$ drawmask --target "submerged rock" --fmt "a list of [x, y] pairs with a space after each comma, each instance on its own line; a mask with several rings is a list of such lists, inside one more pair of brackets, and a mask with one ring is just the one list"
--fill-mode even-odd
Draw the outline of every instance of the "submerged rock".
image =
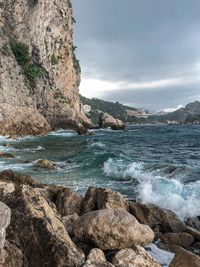
[[131, 249], [129, 248], [121, 250], [114, 256], [112, 263], [113, 263], [115, 267], [144, 267], [142, 266], [149, 267], [161, 267], [161, 265], [149, 254], [145, 251], [145, 249], [139, 246], [136, 246]]
[[119, 192], [115, 192], [109, 189], [102, 188], [90, 187], [87, 191], [83, 200], [82, 211], [82, 213], [84, 213], [95, 210], [106, 209], [122, 209], [127, 210], [128, 206], [127, 202]]
[[55, 162], [45, 159], [39, 159], [38, 161], [37, 159], [36, 166], [40, 168], [51, 169], [55, 169], [53, 170], [57, 169], [57, 166]]
[[12, 154], [4, 152], [0, 152], [0, 158], [14, 158], [14, 156]]
[[134, 217], [126, 211], [121, 209], [115, 210], [109, 209], [100, 210], [89, 212], [83, 215], [75, 222], [74, 229], [74, 233], [76, 237], [80, 240], [93, 245], [103, 250], [115, 250], [130, 247], [134, 245], [146, 245], [152, 242], [154, 238], [154, 233], [147, 225], [143, 225], [138, 222], [135, 217]]
[[112, 130], [123, 130], [125, 129], [125, 125], [121, 120], [117, 119], [116, 119], [109, 114], [107, 113], [100, 113], [99, 122], [99, 127], [102, 128], [106, 128], [111, 127]]

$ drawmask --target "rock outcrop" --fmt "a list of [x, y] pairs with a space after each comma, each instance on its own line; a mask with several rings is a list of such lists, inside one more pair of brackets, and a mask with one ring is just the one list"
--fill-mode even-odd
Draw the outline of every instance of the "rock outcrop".
[[52, 129], [63, 128], [69, 128], [77, 130], [79, 132], [87, 132], [83, 129], [91, 125], [89, 121], [83, 114], [79, 97], [78, 87], [80, 82], [80, 67], [75, 55], [75, 47], [73, 44], [73, 25], [74, 21], [71, 4], [70, 0], [53, 1], [43, 0], [0, 0], [0, 92], [0, 134], [21, 135], [34, 134], [44, 134]]
[[99, 120], [99, 127], [102, 128], [107, 128], [111, 127], [112, 130], [123, 130], [125, 129], [125, 125], [121, 120], [117, 119], [116, 119], [109, 114], [107, 113], [100, 113]]
[[116, 250], [134, 246], [135, 245], [140, 245], [144, 246], [152, 242], [154, 238], [154, 234], [150, 227], [141, 224], [130, 214], [126, 211], [121, 209], [105, 209], [101, 210], [89, 212], [83, 215], [75, 222], [74, 229], [74, 233], [78, 240], [83, 241], [87, 243], [92, 244], [99, 248], [103, 250]]

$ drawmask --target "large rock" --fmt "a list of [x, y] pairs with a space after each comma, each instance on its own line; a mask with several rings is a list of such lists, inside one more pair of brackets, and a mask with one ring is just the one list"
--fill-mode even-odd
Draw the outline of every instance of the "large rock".
[[181, 246], [188, 248], [189, 247], [193, 244], [195, 240], [193, 236], [187, 233], [165, 233], [160, 236], [161, 241], [164, 243], [169, 244], [173, 244]]
[[35, 186], [39, 184], [30, 176], [19, 172], [17, 172], [10, 170], [6, 170], [0, 173], [0, 180], [6, 182], [6, 183], [11, 182], [18, 186], [22, 184], [26, 184], [28, 185]]
[[65, 229], [60, 216], [47, 199], [41, 194], [40, 189], [31, 187], [27, 185], [21, 185], [15, 192], [7, 197], [7, 203], [12, 211], [12, 216], [11, 223], [7, 231], [9, 239], [17, 241], [22, 246], [23, 253], [27, 260], [30, 267], [40, 266], [75, 267], [81, 266], [84, 262], [85, 257], [82, 251], [79, 250], [72, 241]]
[[3, 267], [24, 267], [28, 265], [25, 261], [24, 263], [24, 257], [22, 252], [16, 245], [11, 243], [7, 241], [6, 240], [4, 248], [5, 252], [4, 261], [2, 264], [0, 260], [0, 266]]
[[200, 267], [200, 257], [188, 251], [181, 247], [177, 246], [172, 246], [171, 245], [170, 250], [175, 253], [175, 256], [171, 263], [169, 267]]
[[154, 238], [154, 233], [148, 226], [140, 224], [133, 216], [126, 211], [120, 209], [116, 210], [108, 209], [93, 211], [83, 215], [75, 222], [74, 231], [75, 236], [80, 240], [93, 245], [103, 250], [115, 250], [130, 247], [134, 245], [146, 245], [152, 242]]
[[121, 250], [114, 256], [112, 263], [113, 263], [115, 267], [157, 267], [161, 267], [161, 265], [149, 254], [143, 248], [139, 246], [135, 246], [133, 249], [129, 249], [129, 248]]
[[64, 189], [58, 193], [57, 197], [56, 202], [57, 209], [61, 216], [71, 215], [75, 213], [80, 214], [80, 211], [82, 203], [82, 196], [77, 193], [71, 189], [70, 188], [66, 188]]
[[6, 229], [10, 223], [11, 213], [11, 212], [8, 206], [1, 202], [0, 203], [0, 264], [5, 262], [6, 254], [4, 248], [6, 233]]
[[15, 187], [13, 183], [11, 181], [10, 183], [6, 182], [0, 180], [0, 201], [4, 201], [3, 200], [7, 195], [8, 194], [9, 194], [15, 191]]
[[121, 120], [117, 119], [116, 119], [109, 114], [107, 113], [100, 113], [99, 120], [99, 127], [102, 128], [106, 128], [111, 127], [112, 130], [123, 130], [125, 129], [125, 125]]
[[102, 188], [90, 187], [87, 191], [84, 197], [83, 202], [82, 209], [82, 213], [84, 213], [95, 210], [106, 209], [122, 209], [127, 210], [128, 206], [127, 202], [119, 192], [115, 192], [109, 189]]
[[64, 225], [66, 230], [71, 237], [73, 237], [74, 234], [73, 231], [75, 221], [78, 220], [79, 217], [77, 213], [73, 213], [75, 214], [69, 215], [62, 217], [62, 221]]
[[91, 250], [87, 258], [87, 260], [83, 267], [114, 267], [111, 263], [107, 262], [104, 254], [102, 250], [95, 248]]
[[200, 230], [200, 217], [194, 217], [192, 218], [188, 218], [186, 222], [186, 224], [190, 227], [197, 229], [199, 232]]
[[129, 210], [132, 215], [136, 217], [139, 222], [148, 225], [157, 232], [161, 232], [165, 233], [172, 232], [179, 233], [177, 232], [182, 232], [186, 229], [186, 225], [182, 222], [179, 219], [175, 213], [169, 210], [165, 209], [152, 205], [147, 205], [135, 202], [129, 201]]

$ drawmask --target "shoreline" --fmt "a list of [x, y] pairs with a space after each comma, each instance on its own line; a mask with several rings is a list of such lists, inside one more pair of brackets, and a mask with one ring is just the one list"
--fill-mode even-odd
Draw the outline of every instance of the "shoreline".
[[[92, 187], [88, 188], [87, 192], [83, 197], [71, 189], [62, 186], [42, 184], [36, 181], [27, 175], [9, 170], [0, 173], [0, 201], [7, 205], [11, 211], [11, 220], [6, 232], [7, 245], [3, 248], [9, 253], [9, 244], [14, 248], [13, 241], [19, 245], [15, 249], [21, 256], [21, 260], [24, 265], [15, 265], [16, 267], [21, 266], [35, 266], [36, 262], [45, 262], [46, 266], [90, 266], [91, 260], [90, 251], [97, 248], [102, 250], [106, 257], [107, 265], [101, 266], [126, 266], [116, 264], [117, 260], [125, 260], [120, 253], [127, 255], [137, 254], [141, 261], [148, 257], [147, 266], [160, 266], [157, 260], [146, 254], [152, 251], [145, 251], [141, 248], [149, 244], [154, 243], [160, 248], [171, 253], [175, 253], [172, 261], [170, 267], [175, 267], [180, 260], [180, 257], [190, 258], [191, 266], [197, 266], [198, 260], [200, 263], [200, 250], [197, 249], [200, 241], [199, 220], [190, 218], [190, 226], [180, 221], [172, 211], [162, 209], [153, 205], [146, 205], [125, 199], [122, 195], [109, 189]], [[97, 265], [97, 258], [92, 260]], [[47, 258], [49, 254], [49, 249], [51, 253], [51, 257]], [[112, 252], [109, 258], [108, 251]], [[74, 253], [68, 254], [72, 249]], [[118, 224], [112, 224], [115, 220]], [[30, 251], [34, 251], [31, 257]], [[138, 233], [142, 231], [143, 235]]]

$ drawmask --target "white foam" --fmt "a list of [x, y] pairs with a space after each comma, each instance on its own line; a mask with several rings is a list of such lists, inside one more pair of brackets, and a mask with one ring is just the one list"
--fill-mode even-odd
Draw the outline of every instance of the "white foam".
[[122, 160], [108, 159], [104, 164], [104, 173], [109, 176], [124, 178], [130, 177], [138, 182], [138, 186], [135, 190], [139, 199], [144, 203], [151, 203], [160, 206], [160, 207], [169, 209], [173, 211], [183, 220], [189, 217], [198, 216], [200, 215], [200, 181], [192, 182], [188, 184], [183, 184], [180, 180], [172, 179], [162, 176], [157, 173], [156, 174], [152, 172], [145, 170], [145, 164], [140, 162], [135, 162], [131, 164], [127, 164]]
[[67, 130], [68, 131], [64, 130], [60, 130], [52, 132], [51, 132], [47, 135], [54, 136], [59, 136], [68, 137], [75, 136], [78, 134], [76, 132]]
[[154, 258], [164, 267], [168, 267], [173, 259], [175, 255], [175, 254], [170, 252], [159, 249], [155, 244], [151, 244], [145, 247], [145, 248], [150, 255]]
[[92, 147], [104, 148], [105, 146], [106, 145], [100, 142], [95, 142], [91, 144], [91, 148]]

